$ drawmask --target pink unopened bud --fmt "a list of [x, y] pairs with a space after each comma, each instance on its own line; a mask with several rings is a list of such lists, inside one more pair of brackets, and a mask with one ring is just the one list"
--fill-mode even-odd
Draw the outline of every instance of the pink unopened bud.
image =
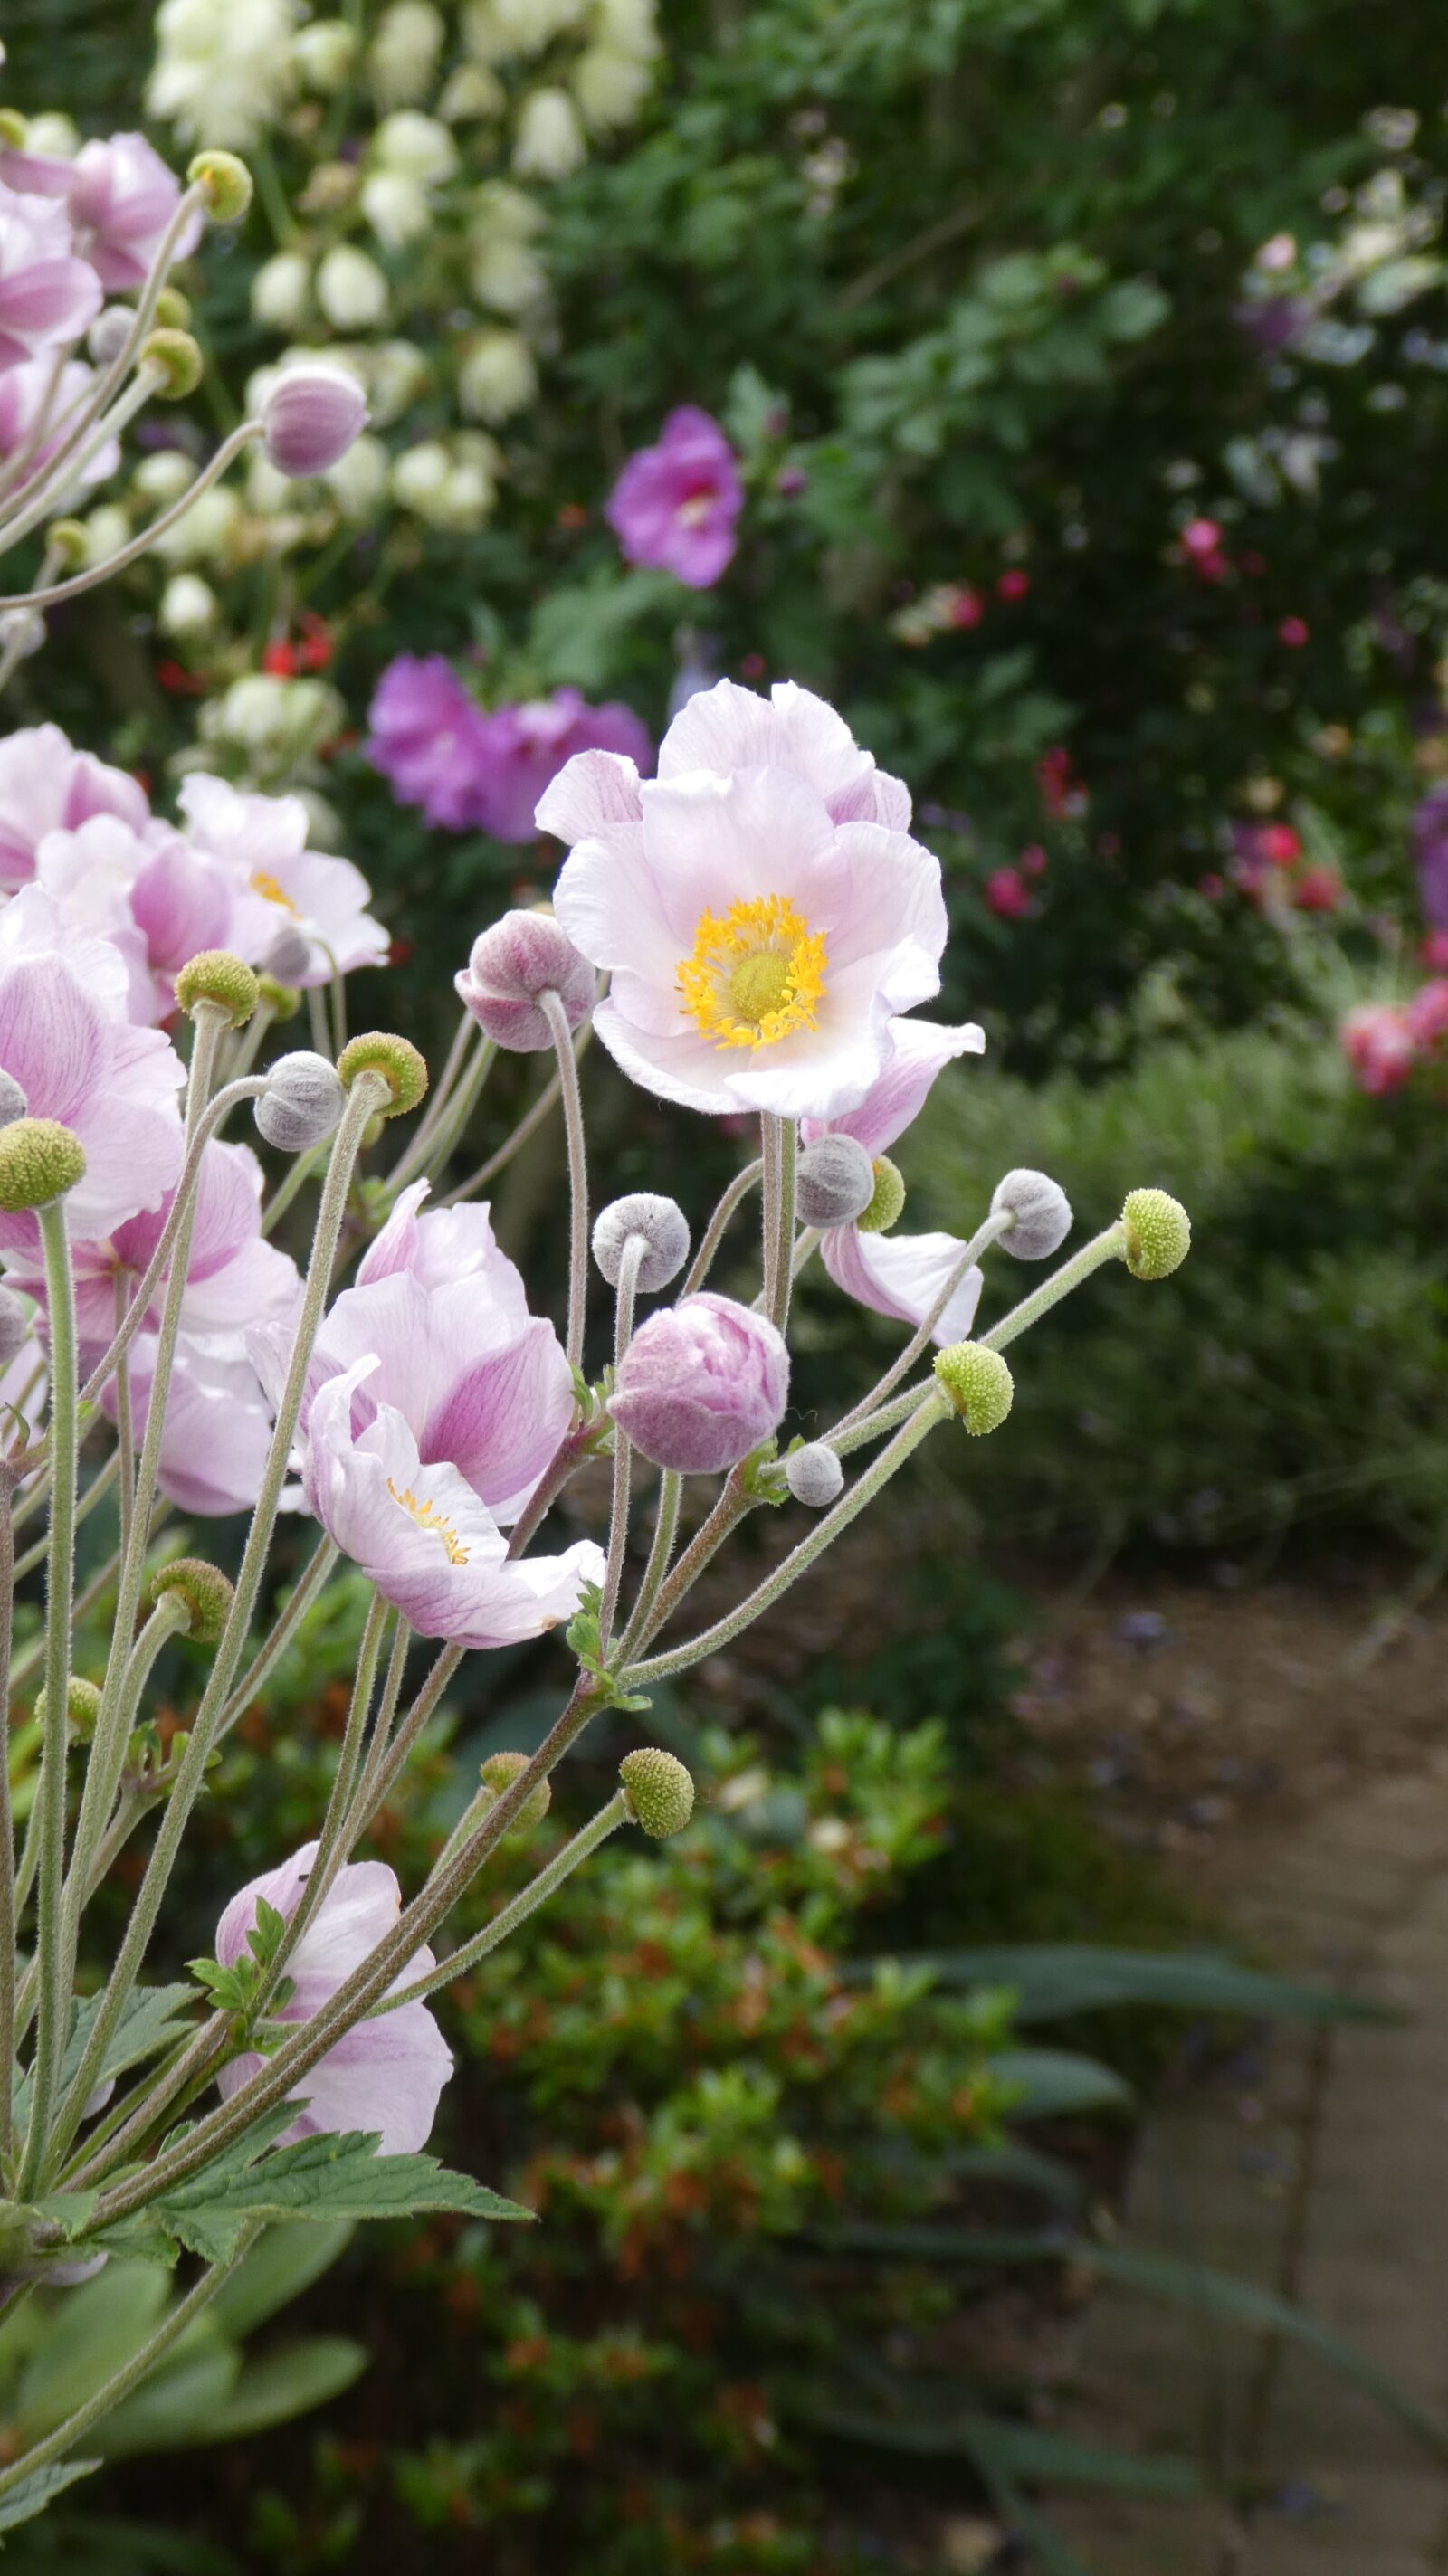
[[260, 406], [264, 453], [275, 468], [288, 478], [303, 479], [323, 474], [340, 461], [362, 430], [368, 416], [367, 401], [356, 378], [344, 367], [321, 361], [284, 369], [274, 380]]
[[619, 1365], [610, 1411], [616, 1424], [631, 1443], [655, 1465], [684, 1473], [717, 1474], [734, 1466], [777, 1429], [788, 1399], [789, 1355], [782, 1336], [765, 1317], [731, 1300], [705, 1291], [651, 1317], [634, 1338]]
[[595, 973], [550, 914], [515, 909], [475, 940], [467, 967], [455, 977], [455, 988], [468, 1011], [497, 1046], [513, 1051], [542, 1051], [554, 1043], [548, 1015], [539, 1005], [539, 997], [551, 989], [559, 995], [570, 1030], [577, 1030], [593, 1007], [596, 991]]

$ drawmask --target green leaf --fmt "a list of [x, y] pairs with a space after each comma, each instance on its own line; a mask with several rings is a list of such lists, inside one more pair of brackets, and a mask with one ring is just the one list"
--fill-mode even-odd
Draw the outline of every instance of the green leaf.
[[54, 2462], [36, 2471], [0, 2499], [0, 2531], [11, 2529], [44, 2512], [56, 2495], [96, 2471], [101, 2465], [99, 2458]]
[[[177, 2017], [198, 2002], [193, 1986], [183, 1984], [134, 1989], [103, 2055], [97, 2081], [117, 2076], [182, 2036], [194, 2025]], [[60, 2084], [67, 2087], [77, 2072], [103, 1998], [98, 1994], [82, 2000], [77, 2007], [62, 2062]], [[28, 2117], [31, 2088], [28, 2074], [16, 2080], [14, 2114], [17, 2127], [24, 2127]]]
[[54, 2310], [44, 2342], [32, 2353], [21, 2376], [14, 2407], [15, 2425], [27, 2441], [54, 2430], [101, 2388], [142, 2346], [166, 2308], [170, 2288], [164, 2276], [150, 2271], [134, 2272], [112, 2265], [91, 2280], [66, 2291]]
[[1006, 2103], [1006, 2115], [1011, 2121], [1052, 2118], [1127, 2104], [1133, 2099], [1131, 2089], [1115, 2071], [1075, 2052], [1047, 2050], [1009, 2050], [992, 2053], [988, 2062], [993, 2081], [1010, 2088], [1014, 2097]]
[[1077, 2013], [1128, 2002], [1266, 2018], [1287, 2017], [1316, 2021], [1381, 2021], [1390, 2017], [1380, 2007], [1337, 1991], [1260, 1974], [1214, 1952], [1158, 1953], [1072, 1944], [992, 1945], [909, 1956], [908, 1965], [928, 1969], [936, 1983], [947, 1986], [1000, 1985], [1012, 1988], [1017, 2021], [1066, 2018]]
[[530, 2219], [532, 2213], [463, 2175], [449, 2172], [428, 2155], [377, 2155], [375, 2133], [326, 2133], [295, 2142], [242, 2167], [214, 2166], [151, 2204], [151, 2214], [189, 2249], [210, 2261], [227, 2260], [244, 2229], [255, 2219], [354, 2220], [408, 2216], [446, 2210], [493, 2221]]
[[93, 2428], [93, 2440], [108, 2461], [178, 2447], [207, 2439], [209, 2425], [225, 2404], [241, 2373], [241, 2353], [213, 2329], [183, 2355], [174, 2353]]
[[969, 2423], [969, 2445], [979, 2466], [988, 2454], [995, 2466], [1006, 2474], [1039, 2483], [1164, 2499], [1192, 2499], [1208, 2491], [1201, 2472], [1192, 2462], [1173, 2456], [1150, 2456], [1091, 2445], [1026, 2423], [977, 2417]]
[[209, 2312], [224, 2332], [238, 2339], [251, 2333], [303, 2293], [341, 2256], [354, 2232], [350, 2222], [296, 2222], [267, 2229], [213, 2297]]
[[197, 2444], [247, 2437], [292, 2420], [328, 2402], [352, 2385], [369, 2363], [367, 2347], [342, 2336], [319, 2336], [296, 2343], [249, 2366], [215, 2412], [184, 2439]]

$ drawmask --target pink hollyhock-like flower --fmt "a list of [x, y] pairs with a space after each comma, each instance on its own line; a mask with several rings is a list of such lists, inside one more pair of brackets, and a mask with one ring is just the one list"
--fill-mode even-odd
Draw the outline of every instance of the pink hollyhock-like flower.
[[1417, 1059], [1418, 1048], [1403, 1011], [1389, 1004], [1363, 1004], [1348, 1013], [1339, 1028], [1339, 1040], [1361, 1090], [1372, 1096], [1384, 1095], [1404, 1086]]
[[252, 963], [264, 964], [282, 933], [297, 934], [308, 943], [308, 963], [298, 972], [289, 959], [286, 982], [305, 988], [319, 986], [360, 967], [385, 962], [389, 946], [387, 932], [366, 910], [371, 887], [351, 861], [307, 849], [308, 814], [300, 798], [243, 794], [218, 777], [196, 773], [186, 779], [178, 793], [189, 839], [226, 869], [237, 870], [242, 881], [232, 933], [237, 952]]
[[[86, 1173], [66, 1201], [70, 1230], [77, 1239], [100, 1238], [143, 1209], [155, 1209], [178, 1177], [183, 1149], [177, 1095], [185, 1076], [180, 1060], [162, 1032], [133, 1026], [128, 1019], [129, 972], [117, 947], [69, 924], [45, 890], [29, 885], [0, 911], [0, 1067], [19, 1083], [32, 1116], [56, 1119], [74, 1131], [86, 1155]], [[30, 1250], [39, 1238], [33, 1215], [0, 1216], [0, 1248]]]
[[[183, 1511], [207, 1517], [225, 1517], [252, 1510], [258, 1498], [273, 1430], [273, 1414], [254, 1369], [245, 1360], [228, 1359], [198, 1339], [184, 1334], [179, 1339], [167, 1394], [158, 1477], [161, 1491]], [[155, 1334], [142, 1331], [131, 1345], [129, 1373], [135, 1437], [142, 1441], [148, 1421], [157, 1345]], [[116, 1413], [115, 1378], [110, 1379], [102, 1396], [102, 1407], [112, 1421]]]
[[[75, 748], [58, 726], [47, 724], [18, 731], [0, 741], [0, 891], [10, 892], [34, 877], [37, 847], [54, 830], [74, 830], [96, 814], [113, 814], [139, 833], [149, 821], [149, 807], [143, 789], [128, 775]], [[11, 380], [0, 375], [0, 387]]]
[[309, 1507], [337, 1546], [355, 1562], [419, 1633], [481, 1650], [527, 1641], [572, 1617], [587, 1584], [603, 1580], [604, 1558], [594, 1542], [582, 1541], [558, 1557], [511, 1559], [499, 1524], [457, 1465], [442, 1457], [424, 1463], [409, 1424], [393, 1405], [374, 1401], [364, 1428], [356, 1426], [357, 1396], [383, 1367], [377, 1356], [366, 1356], [319, 1388], [310, 1402], [304, 1487]]
[[36, 854], [36, 879], [69, 918], [113, 941], [132, 965], [132, 1017], [143, 1023], [166, 1019], [175, 1008], [174, 979], [181, 966], [203, 950], [233, 946], [236, 917], [247, 883], [237, 867], [198, 849], [163, 822], [151, 821], [139, 832], [115, 815], [101, 814], [74, 828], [47, 833]]
[[21, 194], [0, 181], [0, 371], [22, 363], [42, 352], [79, 340], [101, 307], [103, 289], [93, 269], [74, 252], [70, 219], [62, 206], [39, 194]]
[[990, 873], [985, 882], [985, 898], [988, 908], [1001, 919], [1018, 919], [1028, 916], [1034, 907], [1028, 883], [1018, 869], [1012, 866], [1003, 866]]
[[555, 913], [576, 948], [613, 978], [594, 1024], [623, 1071], [663, 1098], [719, 1115], [750, 1110], [829, 1118], [861, 1101], [892, 1052], [891, 1020], [937, 991], [946, 927], [938, 860], [905, 832], [909, 803], [901, 784], [878, 773], [832, 708], [790, 685], [765, 700], [724, 681], [683, 708], [661, 746], [658, 779], [641, 783], [632, 762], [598, 751], [572, 760], [539, 802], [539, 825], [574, 844], [555, 891]]
[[475, 783], [483, 755], [485, 718], [442, 656], [398, 655], [383, 673], [372, 700], [364, 756], [389, 781], [399, 802], [420, 806], [430, 824], [463, 830], [471, 820]]
[[[124, 133], [86, 143], [67, 169], [66, 204], [75, 232], [75, 245], [110, 294], [142, 286], [167, 227], [175, 213], [181, 195], [179, 180], [141, 134]], [[177, 258], [189, 255], [201, 237], [202, 221], [199, 210], [188, 219], [177, 245]]]
[[[425, 2146], [454, 2060], [427, 2005], [416, 2001], [353, 2026], [299, 2082], [294, 2096], [303, 2106], [280, 2144], [321, 2133], [377, 2132], [382, 2154], [412, 2153]], [[392, 1869], [374, 1861], [344, 1864], [300, 1939], [286, 1967], [293, 1994], [274, 2016], [290, 2023], [311, 2019], [395, 1926], [401, 1910], [401, 1891]], [[228, 1904], [217, 1927], [216, 1956], [222, 1966], [235, 1966], [247, 1953], [247, 1935], [255, 1928], [259, 1900], [289, 1919], [297, 1908], [319, 1848], [312, 1841], [276, 1869], [249, 1882]], [[228, 2063], [217, 2080], [223, 2097], [229, 2099], [265, 2062], [250, 2053]], [[418, 1949], [389, 1991], [404, 1987], [436, 1964], [431, 1948]]]
[[[39, 356], [0, 373], [0, 463], [7, 464], [27, 448], [43, 415], [44, 425], [15, 488], [19, 490], [49, 462], [59, 445], [70, 418], [88, 396], [94, 384], [94, 370], [79, 360], [67, 360], [56, 375], [53, 358]], [[100, 448], [76, 474], [76, 484], [86, 488], [114, 473], [119, 460], [119, 443], [113, 439]]]
[[621, 755], [643, 768], [652, 760], [652, 744], [646, 728], [629, 707], [616, 701], [592, 708], [575, 689], [561, 688], [552, 697], [501, 708], [484, 717], [469, 818], [497, 840], [522, 843], [535, 837], [535, 809], [545, 788], [573, 755], [591, 749]]
[[789, 1357], [784, 1339], [763, 1315], [712, 1292], [701, 1292], [650, 1316], [633, 1338], [619, 1365], [609, 1411], [621, 1431], [654, 1465], [684, 1473], [717, 1474], [734, 1466], [778, 1428], [788, 1401]]
[[[851, 1224], [826, 1230], [820, 1241], [820, 1256], [835, 1284], [871, 1310], [919, 1327], [956, 1268], [966, 1246], [943, 1231], [915, 1236], [861, 1231]], [[972, 1023], [953, 1028], [903, 1019], [894, 1029], [895, 1054], [859, 1107], [829, 1122], [804, 1121], [800, 1137], [807, 1145], [828, 1132], [852, 1136], [873, 1158], [886, 1153], [918, 1115], [939, 1073], [958, 1056], [983, 1052], [984, 1032]], [[934, 1327], [933, 1338], [943, 1346], [969, 1337], [983, 1283], [980, 1268], [970, 1267]]]
[[[390, 1408], [406, 1423], [428, 1475], [444, 1463], [469, 1485], [493, 1519], [507, 1525], [516, 1519], [567, 1429], [574, 1404], [571, 1370], [551, 1322], [529, 1314], [522, 1275], [497, 1246], [485, 1204], [419, 1214], [429, 1186], [421, 1181], [402, 1192], [392, 1216], [324, 1320], [312, 1353], [301, 1420], [304, 1444], [311, 1442], [311, 1416], [321, 1388], [344, 1373], [353, 1373], [352, 1424], [359, 1436], [379, 1409]], [[286, 1335], [258, 1334], [252, 1353], [267, 1382], [279, 1386], [289, 1347]], [[355, 1380], [356, 1363], [372, 1362], [366, 1382]]]
[[705, 590], [718, 580], [736, 551], [736, 526], [744, 497], [734, 452], [716, 420], [696, 406], [681, 406], [667, 415], [657, 444], [637, 452], [628, 460], [604, 511], [629, 562], [668, 570], [689, 587]]

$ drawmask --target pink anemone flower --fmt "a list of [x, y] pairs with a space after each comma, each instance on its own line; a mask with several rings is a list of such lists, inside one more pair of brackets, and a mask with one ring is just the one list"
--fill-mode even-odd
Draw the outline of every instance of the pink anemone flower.
[[74, 829], [47, 833], [35, 854], [36, 881], [54, 897], [68, 918], [112, 940], [132, 964], [132, 1018], [147, 1024], [169, 1017], [175, 1008], [174, 977], [181, 967], [200, 951], [233, 946], [232, 933], [246, 883], [235, 869], [190, 844], [166, 824], [152, 820], [140, 832], [114, 814], [96, 814]]
[[[417, 2152], [426, 2144], [454, 2060], [427, 2005], [416, 2001], [353, 2026], [300, 2081], [293, 2096], [302, 2106], [280, 2144], [321, 2133], [376, 2132], [382, 2154]], [[294, 1991], [274, 2017], [293, 2023], [310, 2020], [397, 1924], [402, 1896], [394, 1872], [380, 1861], [344, 1864], [295, 1947], [286, 1969]], [[262, 1899], [288, 1920], [299, 1903], [319, 1847], [312, 1841], [272, 1871], [249, 1882], [228, 1904], [217, 1927], [216, 1956], [222, 1966], [234, 1966], [244, 1956]], [[229, 2099], [265, 2062], [250, 2052], [228, 2063], [217, 2079], [223, 2098]], [[389, 1990], [403, 1987], [436, 1964], [432, 1950], [421, 1947]]]
[[74, 254], [71, 222], [64, 208], [44, 195], [19, 193], [0, 181], [0, 371], [22, 363], [41, 353], [79, 340], [100, 309], [102, 286], [91, 265]]
[[584, 1586], [603, 1581], [604, 1555], [593, 1541], [581, 1541], [558, 1557], [511, 1558], [499, 1524], [457, 1467], [443, 1458], [424, 1464], [404, 1416], [389, 1404], [378, 1404], [361, 1432], [354, 1427], [354, 1397], [382, 1363], [366, 1356], [318, 1390], [311, 1403], [305, 1479], [309, 1507], [333, 1541], [400, 1611], [418, 1634], [481, 1650], [525, 1642], [570, 1619], [581, 1603]]
[[[75, 230], [76, 246], [110, 294], [142, 286], [181, 197], [180, 181], [140, 133], [123, 133], [85, 143], [69, 168], [65, 203]], [[188, 256], [201, 237], [202, 221], [199, 209], [186, 220], [176, 247], [177, 258]]]
[[139, 834], [150, 819], [146, 793], [130, 775], [76, 749], [58, 726], [48, 724], [19, 730], [0, 741], [0, 891], [10, 892], [33, 879], [39, 844], [54, 830], [75, 830], [94, 815], [114, 814]]
[[[20, 491], [50, 461], [74, 415], [94, 387], [94, 370], [81, 360], [68, 360], [57, 373], [51, 356], [33, 358], [0, 373], [0, 462], [8, 465], [26, 449], [29, 457], [15, 487]], [[119, 462], [119, 442], [111, 439], [95, 452], [74, 476], [74, 488], [89, 487], [114, 472]]]
[[307, 944], [306, 964], [288, 970], [284, 980], [304, 988], [319, 986], [361, 967], [385, 962], [389, 946], [387, 931], [366, 910], [371, 887], [349, 860], [316, 852], [306, 847], [309, 818], [300, 798], [243, 794], [218, 777], [196, 773], [184, 782], [179, 793], [188, 839], [223, 865], [237, 870], [242, 884], [233, 931], [238, 953], [254, 964], [264, 964], [280, 936], [291, 932]]
[[[246, 1361], [226, 1358], [204, 1342], [184, 1334], [179, 1337], [166, 1399], [158, 1474], [160, 1490], [183, 1511], [206, 1517], [227, 1517], [251, 1510], [257, 1501], [272, 1439], [273, 1412], [255, 1372]], [[129, 1372], [133, 1422], [137, 1442], [144, 1439], [149, 1413], [157, 1344], [154, 1333], [141, 1332], [131, 1346]], [[116, 1419], [116, 1390], [113, 1376], [100, 1398], [108, 1419]]]
[[[850, 1296], [874, 1311], [918, 1327], [924, 1322], [959, 1263], [965, 1244], [943, 1231], [918, 1235], [864, 1232], [854, 1223], [826, 1230], [820, 1242], [820, 1256], [832, 1280]], [[850, 1135], [873, 1157], [885, 1154], [917, 1116], [941, 1070], [962, 1055], [982, 1052], [984, 1032], [973, 1023], [951, 1028], [907, 1019], [896, 1024], [894, 1055], [875, 1085], [855, 1109], [827, 1122], [805, 1121], [800, 1134], [806, 1144], [831, 1131]], [[960, 1281], [933, 1328], [933, 1338], [944, 1347], [969, 1336], [983, 1284], [982, 1272], [974, 1264]]]
[[539, 802], [538, 823], [574, 844], [555, 891], [555, 913], [574, 946], [613, 980], [594, 1021], [600, 1038], [628, 1076], [669, 1101], [717, 1115], [751, 1111], [831, 1120], [863, 1100], [893, 1054], [898, 1016], [936, 993], [947, 926], [937, 859], [905, 831], [909, 802], [898, 782], [881, 777], [833, 709], [803, 690], [781, 687], [768, 702], [724, 683], [691, 699], [664, 737], [657, 779], [642, 783], [628, 760], [594, 751], [571, 762]]

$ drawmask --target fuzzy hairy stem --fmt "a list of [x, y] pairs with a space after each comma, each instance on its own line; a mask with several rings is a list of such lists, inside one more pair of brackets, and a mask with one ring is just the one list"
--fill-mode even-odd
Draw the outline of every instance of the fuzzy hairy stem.
[[685, 1277], [680, 1297], [692, 1294], [703, 1286], [732, 1217], [754, 1187], [760, 1183], [764, 1168], [762, 1158], [757, 1158], [735, 1175], [722, 1194]]
[[792, 1259], [795, 1231], [795, 1183], [798, 1133], [794, 1122], [767, 1113], [761, 1117], [763, 1208], [763, 1311], [782, 1334], [787, 1329], [792, 1281]]
[[570, 1188], [570, 1252], [568, 1321], [565, 1347], [570, 1366], [576, 1369], [582, 1365], [588, 1277], [589, 1217], [585, 1129], [574, 1043], [561, 997], [551, 989], [538, 995], [538, 1005], [547, 1019], [553, 1036], [563, 1104]]
[[422, 2000], [475, 1966], [536, 1911], [592, 1852], [628, 1819], [628, 1807], [621, 1789], [497, 1915], [481, 1930], [435, 1967], [408, 1985], [386, 1995], [374, 2009], [377, 2018], [407, 2003]]

